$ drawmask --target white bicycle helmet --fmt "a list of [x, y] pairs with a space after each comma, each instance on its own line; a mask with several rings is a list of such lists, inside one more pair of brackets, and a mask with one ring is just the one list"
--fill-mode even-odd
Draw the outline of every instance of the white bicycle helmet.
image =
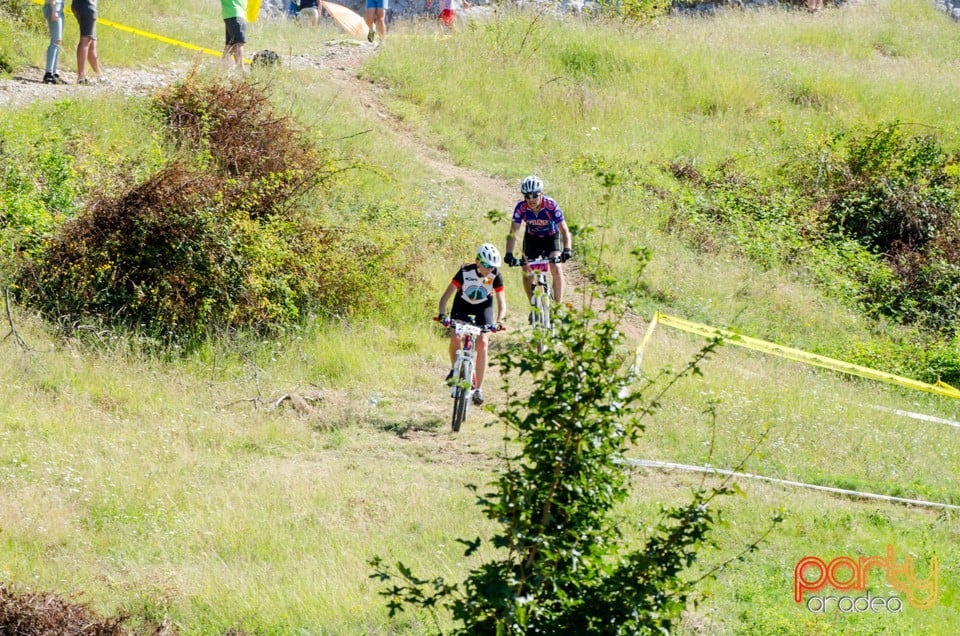
[[489, 243], [485, 243], [478, 248], [477, 258], [484, 267], [493, 268], [499, 268], [502, 263], [501, 255], [496, 247]]
[[540, 194], [543, 190], [543, 182], [537, 177], [532, 175], [526, 177], [522, 182], [520, 190], [522, 194]]

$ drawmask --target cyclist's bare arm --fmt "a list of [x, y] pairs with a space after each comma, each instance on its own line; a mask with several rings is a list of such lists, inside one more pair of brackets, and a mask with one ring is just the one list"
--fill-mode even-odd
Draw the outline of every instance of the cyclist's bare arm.
[[562, 245], [564, 249], [572, 250], [572, 236], [567, 225], [565, 221], [557, 224], [558, 229], [561, 234], [562, 241]]
[[507, 310], [506, 297], [504, 291], [500, 290], [495, 293], [495, 301], [497, 310], [496, 315], [495, 324], [499, 324], [503, 322], [506, 316]]
[[449, 301], [457, 291], [457, 287], [451, 282], [439, 300], [438, 315], [442, 315], [446, 314], [446, 308]]
[[520, 223], [512, 223], [507, 238], [505, 253], [514, 253], [515, 248], [518, 235], [522, 224]]

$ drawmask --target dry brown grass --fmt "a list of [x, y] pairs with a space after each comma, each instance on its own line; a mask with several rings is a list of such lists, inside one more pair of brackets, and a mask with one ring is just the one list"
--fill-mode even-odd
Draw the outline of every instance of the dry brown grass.
[[126, 636], [130, 633], [123, 626], [128, 617], [122, 616], [107, 618], [100, 616], [84, 603], [72, 602], [52, 594], [36, 593], [18, 593], [0, 583], [0, 634], [8, 634], [12, 636], [61, 636], [66, 634], [82, 636]]

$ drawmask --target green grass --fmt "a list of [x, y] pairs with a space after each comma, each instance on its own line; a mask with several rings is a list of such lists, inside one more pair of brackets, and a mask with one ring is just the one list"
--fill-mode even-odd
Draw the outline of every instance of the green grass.
[[[508, 211], [509, 201], [422, 161], [416, 149], [382, 125], [383, 115], [462, 166], [512, 187], [526, 174], [537, 171], [582, 233], [577, 236], [578, 257], [626, 276], [626, 252], [640, 245], [652, 249], [641, 319], [658, 310], [805, 349], [831, 352], [855, 342], [881, 342], [895, 329], [869, 322], [786, 271], [764, 270], [723, 249], [700, 253], [663, 231], [671, 199], [650, 194], [672, 188], [658, 168], [677, 159], [704, 166], [731, 158], [761, 175], [798, 146], [841, 125], [872, 126], [896, 118], [931, 126], [951, 149], [958, 145], [954, 96], [960, 86], [955, 25], [927, 4], [891, 0], [827, 10], [814, 17], [798, 11], [723, 12], [712, 18], [667, 18], [639, 30], [616, 24], [557, 22], [507, 12], [437, 41], [432, 23], [400, 22], [362, 72], [382, 85], [387, 114], [373, 112], [318, 71], [285, 69], [270, 80], [277, 103], [354, 164], [326, 200], [304, 203], [322, 217], [341, 221], [368, 205], [397, 211], [385, 224], [426, 216], [437, 223], [424, 236], [424, 259], [415, 271], [384, 273], [409, 278], [408, 294], [393, 300], [390, 316], [361, 322], [327, 321], [275, 342], [214, 342], [183, 358], [161, 360], [139, 352], [135, 341], [105, 339], [100, 347], [55, 339], [47, 326], [17, 306], [11, 314], [30, 351], [7, 338], [0, 345], [0, 579], [31, 590], [78, 594], [104, 612], [128, 611], [141, 620], [169, 621], [188, 634], [221, 634], [232, 628], [263, 634], [418, 634], [430, 627], [424, 616], [389, 621], [365, 562], [376, 553], [455, 580], [469, 568], [455, 539], [489, 531], [463, 484], [488, 481], [502, 442], [490, 414], [475, 412], [457, 437], [447, 434], [449, 403], [439, 382], [446, 368], [446, 343], [428, 320], [449, 277], [481, 239], [501, 244], [507, 227], [486, 221], [486, 210]], [[687, 632], [715, 634], [915, 634], [960, 632], [958, 515], [746, 481], [744, 497], [727, 498], [716, 550], [705, 552], [703, 569], [737, 554], [781, 507], [788, 518], [758, 549], [705, 583], [706, 598], [688, 616]], [[959, 419], [956, 402], [840, 375], [725, 346], [703, 365], [704, 377], [681, 381], [669, 394], [636, 449], [636, 457], [731, 468], [757, 443], [744, 471], [818, 484], [958, 503], [960, 460], [956, 427], [899, 417], [875, 406]], [[802, 556], [881, 555], [889, 543], [924, 569], [934, 555], [940, 560], [940, 599], [933, 610], [906, 609], [902, 615], [813, 615], [792, 601], [792, 568]], [[116, 174], [157, 164], [163, 151], [152, 139], [126, 134], [130, 122], [145, 122], [143, 101], [108, 97], [7, 109], [0, 127], [7, 150], [27, 154], [50, 120], [63, 125], [87, 187], [123, 187]], [[163, 0], [148, 7], [105, 6], [102, 17], [219, 50], [222, 36], [219, 10]], [[192, 52], [100, 28], [104, 66], [189, 67]], [[662, 503], [680, 501], [698, 476], [638, 471], [624, 522], [652, 519]], [[288, 22], [254, 24], [249, 48], [318, 56], [335, 29], [308, 32]], [[660, 327], [645, 353], [644, 371], [681, 367], [703, 343], [694, 336]], [[507, 271], [512, 330], [496, 337], [495, 347], [523, 346], [523, 307], [518, 274]], [[631, 175], [646, 188], [622, 186], [608, 210], [588, 164]], [[45, 41], [43, 33], [16, 41], [25, 62], [39, 63]], [[321, 398], [301, 412], [279, 398], [292, 393]], [[496, 404], [500, 379], [493, 372], [488, 395]], [[629, 334], [637, 340], [646, 325], [638, 319]], [[888, 593], [881, 581], [871, 581], [871, 593]], [[715, 403], [716, 422], [703, 413]]]

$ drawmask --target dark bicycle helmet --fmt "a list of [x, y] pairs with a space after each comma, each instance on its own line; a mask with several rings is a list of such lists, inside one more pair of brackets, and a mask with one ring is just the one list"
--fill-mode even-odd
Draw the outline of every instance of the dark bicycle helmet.
[[537, 177], [533, 175], [526, 177], [522, 182], [520, 190], [522, 194], [538, 194], [543, 191], [543, 182]]

